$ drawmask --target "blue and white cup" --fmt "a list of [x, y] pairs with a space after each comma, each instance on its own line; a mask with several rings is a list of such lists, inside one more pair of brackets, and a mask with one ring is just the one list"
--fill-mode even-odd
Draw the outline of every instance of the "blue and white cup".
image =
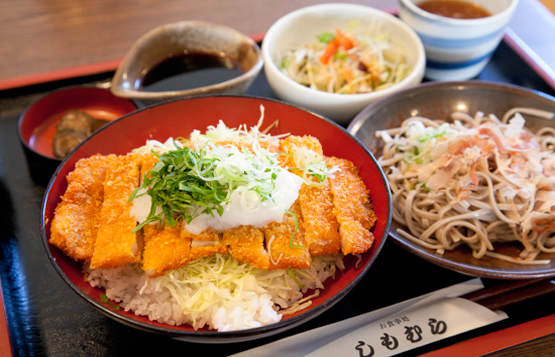
[[428, 79], [441, 81], [470, 79], [480, 74], [490, 59], [503, 37], [505, 28], [512, 16], [519, 0], [463, 0], [479, 5], [489, 12], [491, 16], [473, 19], [460, 19], [441, 16], [425, 11], [416, 5], [423, 0], [400, 0], [399, 17], [412, 28], [418, 34], [422, 41], [425, 49], [427, 60], [425, 75]]

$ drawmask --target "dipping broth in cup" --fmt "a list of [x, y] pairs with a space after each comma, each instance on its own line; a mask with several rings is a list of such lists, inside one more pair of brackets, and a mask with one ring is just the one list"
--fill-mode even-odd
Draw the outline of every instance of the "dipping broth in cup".
[[487, 9], [477, 4], [459, 0], [425, 0], [417, 3], [417, 6], [426, 11], [438, 15], [452, 18], [465, 19], [471, 19], [487, 17], [492, 15]]
[[504, 34], [504, 30], [515, 10], [519, 0], [399, 0], [399, 18], [406, 23], [418, 34], [424, 46], [426, 55], [426, 64], [425, 77], [430, 80], [448, 81], [473, 79], [481, 73], [495, 51]]

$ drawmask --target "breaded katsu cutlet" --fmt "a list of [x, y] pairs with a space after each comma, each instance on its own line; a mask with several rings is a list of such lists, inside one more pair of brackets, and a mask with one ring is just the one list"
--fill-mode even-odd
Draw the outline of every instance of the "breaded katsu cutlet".
[[330, 186], [333, 197], [333, 203], [334, 207], [333, 212], [339, 223], [339, 234], [341, 238], [341, 249], [344, 254], [358, 254], [366, 252], [371, 246], [374, 240], [373, 234], [370, 230], [375, 223], [376, 217], [371, 205], [367, 189], [359, 175], [357, 169], [351, 161], [331, 157], [327, 159], [328, 166], [337, 166], [340, 170], [333, 175], [330, 179]]
[[[308, 181], [302, 183], [296, 200], [279, 221], [269, 223], [262, 227], [245, 225], [220, 231], [209, 228], [198, 234], [191, 234], [182, 220], [171, 226], [165, 221], [150, 223], [138, 230], [136, 218], [130, 213], [134, 203], [128, 199], [160, 160], [155, 154], [97, 155], [78, 161], [75, 170], [67, 176], [68, 187], [56, 209], [51, 228], [50, 242], [76, 261], [90, 262], [90, 268], [114, 268], [132, 263], [137, 264], [152, 278], [188, 264], [195, 259], [216, 254], [228, 254], [239, 261], [264, 270], [292, 268], [310, 268], [313, 255], [362, 254], [372, 246], [374, 238], [371, 231], [376, 219], [369, 197], [369, 192], [352, 161], [331, 157], [325, 157], [320, 142], [312, 136], [289, 136], [279, 142], [279, 147], [268, 143], [264, 144], [272, 153], [276, 154], [281, 166], [302, 177], [307, 176], [301, 169], [304, 160], [317, 160], [319, 164], [336, 169], [326, 180], [318, 184]], [[228, 141], [224, 145], [233, 145], [244, 150], [253, 150], [252, 146], [245, 146], [241, 143]]]
[[131, 215], [132, 202], [127, 201], [139, 184], [139, 168], [141, 157], [136, 154], [129, 154], [124, 156], [119, 156], [107, 166], [104, 184], [104, 198], [101, 210], [98, 230], [91, 262], [91, 268], [113, 268], [138, 261], [142, 250], [137, 239], [137, 235], [133, 230], [136, 226], [136, 221]]
[[68, 185], [66, 191], [56, 209], [51, 224], [50, 242], [76, 261], [88, 261], [92, 258], [99, 225], [100, 213], [104, 199], [104, 183], [107, 167], [116, 159], [115, 155], [103, 156], [99, 154], [79, 160], [76, 164], [74, 170], [68, 174], [67, 179]]
[[[341, 245], [341, 240], [338, 229], [339, 225], [333, 213], [333, 199], [328, 180], [322, 185], [316, 187], [306, 184], [302, 186], [299, 195], [299, 202], [302, 219], [305, 230], [305, 240], [311, 255], [334, 255], [339, 252]], [[289, 155], [283, 165], [291, 167], [298, 167], [303, 164], [296, 161], [294, 153], [302, 149], [309, 150], [320, 157], [324, 158], [323, 150], [320, 143], [316, 138], [309, 136], [290, 136], [281, 141], [280, 148]], [[298, 170], [291, 171], [301, 176], [302, 172]], [[307, 155], [301, 155], [301, 158]]]

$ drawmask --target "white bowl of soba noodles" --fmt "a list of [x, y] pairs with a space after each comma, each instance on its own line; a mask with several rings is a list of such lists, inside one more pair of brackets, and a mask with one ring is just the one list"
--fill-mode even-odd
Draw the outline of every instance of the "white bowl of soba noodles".
[[393, 220], [390, 234], [394, 241], [424, 259], [450, 269], [474, 276], [504, 279], [518, 279], [555, 276], [555, 98], [544, 93], [511, 85], [478, 81], [460, 82], [425, 83], [369, 105], [351, 123], [348, 130], [365, 144], [376, 156], [389, 181], [393, 199]]

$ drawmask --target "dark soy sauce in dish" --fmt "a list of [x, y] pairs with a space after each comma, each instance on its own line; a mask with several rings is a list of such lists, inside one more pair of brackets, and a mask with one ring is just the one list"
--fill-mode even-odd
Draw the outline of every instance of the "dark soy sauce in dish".
[[184, 90], [217, 84], [234, 78], [240, 76], [243, 72], [239, 63], [226, 56], [213, 53], [193, 52], [187, 52], [180, 55], [170, 57], [166, 59], [147, 71], [140, 84], [141, 88], [147, 91], [157, 91]]
[[427, 12], [446, 17], [462, 19], [471, 19], [487, 17], [492, 15], [489, 11], [476, 4], [459, 0], [426, 0], [417, 3], [416, 5]]

